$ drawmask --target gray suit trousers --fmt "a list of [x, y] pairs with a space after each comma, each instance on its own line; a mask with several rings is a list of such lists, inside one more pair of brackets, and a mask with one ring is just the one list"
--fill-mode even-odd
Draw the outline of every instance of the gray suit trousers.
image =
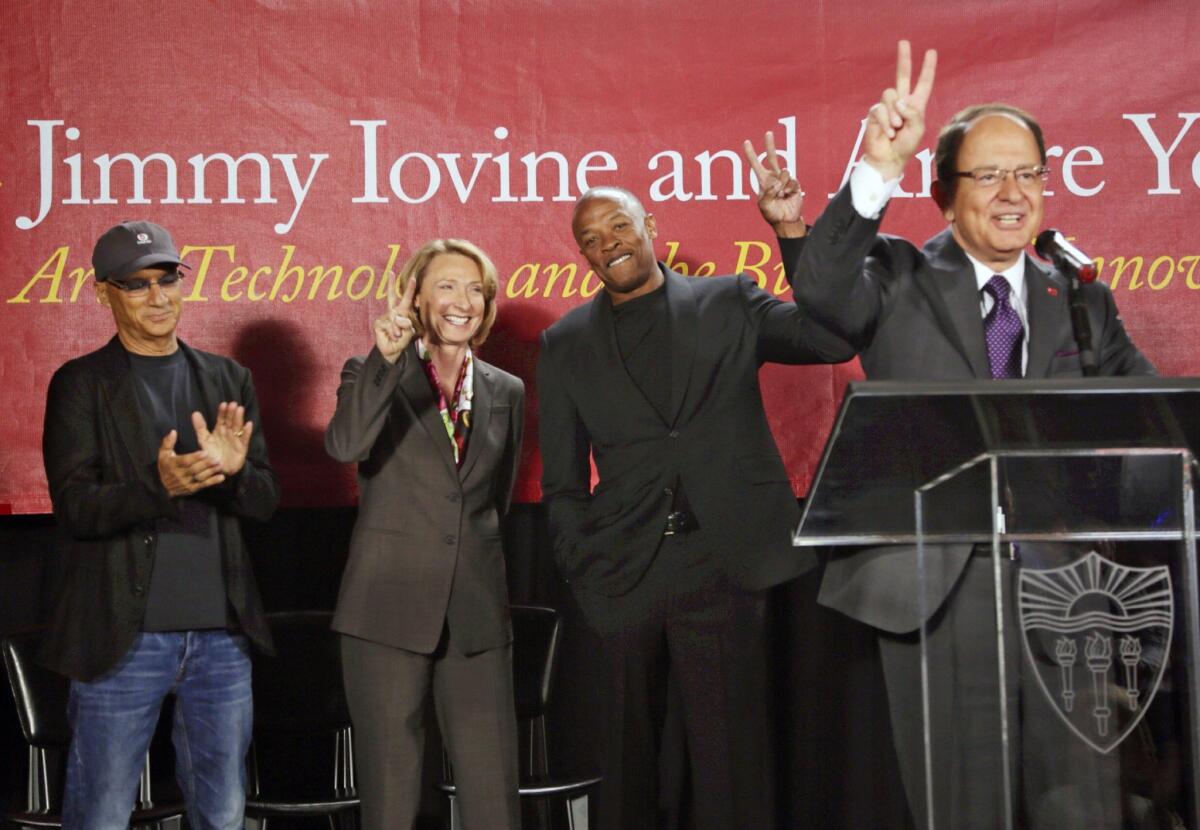
[[432, 654], [420, 654], [345, 635], [341, 638], [345, 690], [355, 732], [356, 767], [364, 830], [407, 830], [413, 826], [421, 799], [421, 770], [424, 751], [424, 707], [431, 688], [439, 726], [453, 768], [464, 830], [520, 830], [518, 744], [514, 712], [511, 649], [508, 645], [464, 657], [444, 643]]

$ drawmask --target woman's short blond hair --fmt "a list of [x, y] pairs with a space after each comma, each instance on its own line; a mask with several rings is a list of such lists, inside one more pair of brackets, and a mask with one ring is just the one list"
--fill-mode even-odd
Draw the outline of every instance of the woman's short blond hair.
[[[470, 341], [472, 347], [479, 347], [484, 343], [494, 323], [496, 316], [495, 298], [498, 288], [498, 276], [495, 266], [489, 257], [475, 244], [461, 239], [435, 239], [428, 242], [412, 254], [400, 271], [389, 295], [389, 307], [394, 307], [402, 296], [410, 279], [416, 279], [416, 293], [420, 292], [422, 280], [429, 265], [437, 256], [444, 254], [459, 254], [472, 260], [479, 268], [482, 278], [485, 303], [483, 317], [479, 328]], [[415, 303], [411, 316], [416, 337], [424, 337], [425, 328]]]

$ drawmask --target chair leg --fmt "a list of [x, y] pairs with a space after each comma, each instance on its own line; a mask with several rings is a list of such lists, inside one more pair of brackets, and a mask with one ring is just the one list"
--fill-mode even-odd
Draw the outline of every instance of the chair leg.
[[[246, 759], [246, 781], [247, 795], [256, 796], [260, 794], [260, 784], [257, 760], [257, 749], [252, 740]], [[248, 830], [267, 830], [267, 819], [263, 818], [259, 819], [246, 817], [244, 821], [244, 827]]]
[[[546, 719], [543, 715], [533, 718], [530, 722], [531, 756], [531, 770], [535, 775], [544, 776], [549, 776], [548, 729]], [[537, 799], [537, 808], [538, 827], [547, 830], [555, 830], [560, 824], [550, 799]]]
[[153, 807], [153, 799], [151, 785], [150, 759], [149, 750], [147, 750], [144, 764], [139, 779], [139, 790], [137, 802], [137, 806], [142, 809], [147, 809]]
[[457, 803], [456, 795], [449, 795], [450, 811], [450, 822], [451, 830], [462, 830], [461, 815]]
[[327, 815], [327, 819], [331, 830], [357, 830], [358, 825], [356, 808], [349, 808]]
[[[150, 756], [149, 750], [147, 750], [145, 761], [139, 777], [139, 786], [136, 806], [140, 809], [148, 809], [154, 806], [151, 777]], [[160, 822], [155, 822], [153, 826], [156, 830], [165, 830], [172, 828], [179, 830], [182, 826], [182, 819], [177, 817]]]
[[588, 830], [589, 823], [588, 794], [584, 795], [568, 800], [567, 804], [568, 808], [568, 825], [571, 830]]
[[45, 750], [31, 745], [28, 748], [28, 769], [26, 809], [32, 813], [48, 809], [49, 803], [49, 781], [48, 766]]
[[356, 789], [353, 748], [353, 736], [351, 727], [344, 727], [337, 732], [335, 739], [335, 754], [333, 787], [336, 794], [340, 796], [354, 793]]

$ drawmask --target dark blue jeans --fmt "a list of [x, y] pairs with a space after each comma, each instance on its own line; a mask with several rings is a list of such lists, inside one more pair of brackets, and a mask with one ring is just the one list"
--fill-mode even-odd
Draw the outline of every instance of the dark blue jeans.
[[116, 667], [93, 682], [71, 682], [68, 712], [73, 731], [68, 760], [63, 819], [66, 830], [122, 830], [128, 826], [140, 774], [164, 698], [173, 692], [176, 696], [173, 733], [178, 781], [186, 801], [189, 825], [196, 830], [242, 830], [245, 794], [245, 758], [250, 743], [252, 720], [251, 668], [246, 637], [221, 630], [141, 633]]

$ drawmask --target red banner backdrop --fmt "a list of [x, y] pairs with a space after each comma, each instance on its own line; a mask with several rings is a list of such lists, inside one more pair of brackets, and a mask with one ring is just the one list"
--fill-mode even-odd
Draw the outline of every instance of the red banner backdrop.
[[[0, 511], [37, 512], [49, 509], [39, 447], [46, 387], [56, 366], [107, 341], [114, 325], [90, 287], [90, 247], [103, 229], [125, 218], [150, 218], [171, 228], [191, 267], [180, 333], [191, 345], [235, 356], [254, 370], [270, 449], [290, 504], [343, 504], [354, 499], [353, 472], [326, 458], [321, 445], [342, 361], [372, 344], [368, 324], [383, 309], [386, 274], [429, 237], [462, 235], [489, 250], [502, 272], [500, 320], [483, 356], [524, 378], [530, 391], [526, 447], [518, 499], [539, 498], [534, 369], [539, 331], [599, 288], [570, 239], [571, 202], [588, 185], [621, 184], [637, 192], [659, 219], [659, 255], [681, 270], [704, 275], [745, 270], [780, 296], [788, 296], [775, 250], [752, 202], [752, 176], [738, 155], [741, 142], [772, 128], [808, 192], [806, 214], [811, 222], [846, 176], [865, 111], [893, 77], [895, 38], [941, 51], [925, 150], [910, 166], [884, 229], [923, 240], [944, 224], [928, 194], [935, 127], [966, 104], [1001, 99], [1027, 108], [1043, 121], [1054, 170], [1046, 219], [1099, 259], [1134, 337], [1165, 374], [1197, 373], [1200, 242], [1195, 232], [1200, 196], [1199, 6], [1191, 2], [1122, 3], [1085, 0], [960, 0], [954, 4], [833, 3], [617, 0], [605, 3], [478, 0], [372, 3], [326, 0], [209, 3], [10, 1], [0, 6], [4, 45], [0, 58], [0, 211], [3, 417], [0, 421]], [[765, 368], [766, 406], [798, 494], [806, 490], [850, 367]]]

